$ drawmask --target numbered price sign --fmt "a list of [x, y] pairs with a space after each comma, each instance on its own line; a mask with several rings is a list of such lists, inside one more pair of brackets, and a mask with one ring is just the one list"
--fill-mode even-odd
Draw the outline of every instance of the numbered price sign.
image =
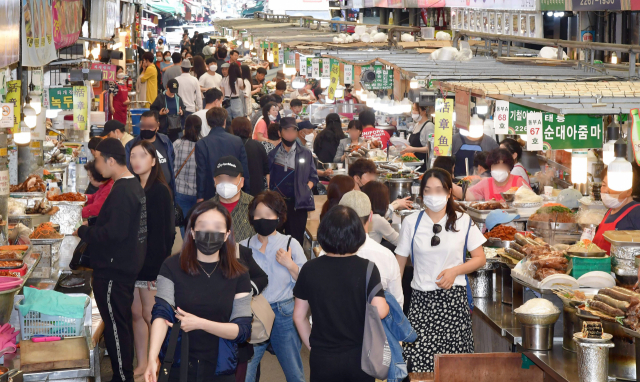
[[543, 118], [541, 112], [529, 112], [527, 115], [527, 123], [526, 127], [527, 131], [527, 151], [538, 151], [543, 150]]
[[116, 80], [116, 67], [115, 65], [105, 64], [94, 63], [90, 66], [92, 70], [101, 70], [102, 72], [102, 81], [108, 81], [115, 82]]
[[494, 120], [494, 124], [495, 134], [509, 134], [509, 116], [510, 104], [508, 101], [498, 100], [497, 99], [495, 107]]
[[349, 65], [345, 64], [344, 67], [344, 81], [345, 85], [348, 84], [353, 84], [353, 65]]

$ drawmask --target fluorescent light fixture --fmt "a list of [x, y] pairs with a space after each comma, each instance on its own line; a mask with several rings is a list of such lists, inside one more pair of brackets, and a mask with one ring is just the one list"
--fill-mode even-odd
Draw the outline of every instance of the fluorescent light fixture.
[[23, 110], [25, 124], [30, 128], [34, 128], [36, 125], [37, 119], [37, 115], [35, 109], [29, 104], [25, 106]]
[[419, 87], [419, 83], [417, 79], [416, 78], [412, 78], [410, 82], [410, 89], [417, 89]]
[[484, 115], [488, 113], [488, 106], [484, 105], [477, 105], [476, 107], [476, 111], [478, 115]]
[[633, 171], [631, 163], [628, 162], [625, 157], [626, 156], [627, 146], [626, 142], [620, 139], [615, 144], [615, 154], [616, 158], [609, 164], [607, 173], [608, 183], [608, 187], [612, 190], [620, 192], [631, 189], [633, 181]]
[[587, 184], [587, 158], [588, 150], [576, 150], [572, 152], [571, 161], [572, 159], [571, 168], [571, 179], [572, 183], [579, 184]]

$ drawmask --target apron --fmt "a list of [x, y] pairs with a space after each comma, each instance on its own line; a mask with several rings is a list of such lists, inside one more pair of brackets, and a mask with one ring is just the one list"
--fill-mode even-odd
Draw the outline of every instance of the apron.
[[599, 247], [607, 252], [607, 255], [609, 255], [611, 244], [603, 237], [603, 233], [609, 231], [615, 231], [618, 223], [632, 210], [640, 205], [637, 204], [633, 206], [626, 209], [614, 222], [610, 223], [606, 223], [606, 221], [611, 212], [611, 209], [609, 209], [603, 219], [598, 228], [594, 237], [593, 242], [595, 244]]
[[483, 138], [477, 142], [467, 143], [465, 137], [461, 136], [462, 143], [463, 143], [459, 150], [455, 154], [456, 161], [455, 166], [455, 172], [454, 176], [462, 176], [466, 175], [465, 158], [468, 159], [469, 167], [470, 171], [472, 169], [474, 156], [477, 151], [482, 151], [481, 143]]
[[114, 105], [115, 112], [112, 118], [121, 122], [126, 125], [127, 121], [127, 106], [123, 104], [128, 98], [128, 87], [124, 84], [115, 83], [118, 87], [118, 93], [114, 97]]
[[[422, 126], [417, 133], [411, 133], [409, 137], [408, 141], [411, 147], [425, 147], [421, 144], [420, 137], [421, 133], [425, 126], [430, 120], [425, 121]], [[427, 153], [414, 153], [418, 159], [419, 159], [425, 163], [417, 170], [422, 171], [426, 170], [427, 157]]]
[[[489, 183], [489, 199], [494, 199], [497, 201], [502, 201], [503, 199], [502, 195], [499, 193], [495, 193], [494, 190], [494, 185], [493, 187], [494, 180], [490, 178]], [[514, 187], [517, 186], [517, 181], [519, 177], [515, 175], [510, 175], [511, 177], [510, 187]]]

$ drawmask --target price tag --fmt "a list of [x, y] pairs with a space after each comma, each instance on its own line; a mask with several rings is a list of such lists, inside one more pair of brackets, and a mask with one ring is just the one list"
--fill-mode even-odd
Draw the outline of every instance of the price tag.
[[307, 73], [307, 57], [302, 55], [300, 55], [299, 60], [299, 69], [300, 67], [299, 73], [302, 75], [306, 75]]
[[346, 65], [345, 63], [344, 68], [344, 84], [353, 84], [353, 65]]
[[320, 78], [320, 63], [319, 59], [314, 59], [312, 62], [312, 77], [315, 78]]
[[542, 112], [529, 112], [527, 115], [527, 151], [538, 151], [543, 150], [543, 135]]
[[330, 78], [331, 66], [331, 60], [328, 58], [323, 58], [322, 61], [322, 78]]
[[496, 134], [508, 134], [509, 122], [509, 101], [497, 100], [496, 103], [494, 117], [494, 126]]

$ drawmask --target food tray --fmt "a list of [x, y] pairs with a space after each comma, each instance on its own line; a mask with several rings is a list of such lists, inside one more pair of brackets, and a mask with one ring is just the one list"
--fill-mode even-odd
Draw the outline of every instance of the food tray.
[[10, 215], [8, 220], [10, 224], [14, 224], [21, 223], [30, 228], [32, 228], [46, 222], [49, 222], [51, 218], [51, 215], [45, 214], [27, 214], [25, 215]]
[[49, 200], [49, 202], [51, 205], [58, 206], [84, 206], [86, 203], [86, 198], [85, 196], [85, 201], [53, 201]]
[[564, 223], [544, 222], [532, 220], [528, 220], [527, 226], [529, 229], [546, 230], [548, 231], [551, 230], [567, 232], [573, 232], [577, 231], [579, 227], [577, 223]]
[[11, 192], [9, 197], [16, 198], [40, 198], [40, 199], [45, 197], [45, 193], [43, 192]]
[[602, 258], [606, 256], [608, 254], [604, 251], [589, 252], [579, 251], [568, 251], [567, 249], [566, 254], [572, 256], [572, 257], [593, 258]]
[[[23, 260], [0, 260], [0, 270], [14, 270], [22, 268], [24, 265], [24, 264]], [[7, 262], [10, 261], [19, 262], [20, 265], [16, 266], [5, 267], [3, 266], [2, 265], [3, 262]]]
[[65, 239], [64, 238], [64, 234], [61, 238], [55, 238], [57, 239], [52, 238], [42, 239], [30, 239], [32, 245], [52, 245], [60, 242]]

